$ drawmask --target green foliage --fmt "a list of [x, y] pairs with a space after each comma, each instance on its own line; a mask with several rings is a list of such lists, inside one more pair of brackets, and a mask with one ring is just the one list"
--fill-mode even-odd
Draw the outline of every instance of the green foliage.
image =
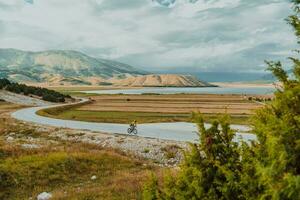
[[4, 78], [5, 79], [0, 79], [0, 89], [2, 89], [6, 86], [10, 84], [11, 84], [9, 80]]
[[[201, 199], [205, 200], [222, 199], [245, 199], [242, 195], [242, 188], [240, 184], [242, 172], [242, 160], [240, 156], [238, 143], [234, 142], [233, 139], [235, 135], [229, 126], [228, 117], [224, 117], [219, 120], [214, 122], [210, 128], [206, 129], [204, 126], [203, 118], [198, 114], [194, 114], [194, 119], [199, 129], [200, 144], [191, 144], [191, 151], [185, 152], [184, 161], [179, 172], [176, 176], [176, 178], [172, 178], [172, 176], [167, 176], [164, 182], [164, 186], [158, 190], [157, 182], [152, 180], [151, 183], [147, 185], [147, 192], [152, 191], [152, 195], [148, 195], [146, 199]], [[153, 189], [149, 189], [150, 185]]]
[[30, 95], [34, 95], [42, 98], [43, 100], [51, 102], [65, 102], [65, 98], [72, 98], [68, 95], [65, 95], [60, 93], [53, 90], [49, 90], [45, 88], [36, 87], [32, 86], [28, 86], [24, 84], [15, 83], [11, 83], [9, 80], [5, 79], [0, 79], [0, 89], [5, 89], [5, 90], [19, 94]]
[[[257, 198], [264, 199], [300, 199], [300, 63], [298, 58], [289, 58], [294, 62], [293, 75], [290, 79], [285, 71], [284, 71], [280, 62], [267, 62], [268, 68], [278, 79], [282, 85], [275, 94], [275, 100], [269, 105], [258, 111], [253, 120], [254, 133], [258, 136], [258, 140], [259, 144], [256, 150], [256, 167], [258, 179], [262, 192], [256, 196]], [[294, 27], [296, 36], [300, 39], [299, 11], [298, 4], [300, 1], [292, 1], [296, 3], [295, 10], [296, 14], [288, 18], [288, 22]]]
[[144, 186], [143, 191], [143, 199], [148, 200], [156, 200], [160, 199], [159, 195], [158, 182], [157, 177], [152, 173], [148, 181]]
[[[230, 129], [226, 119], [214, 122], [211, 128], [205, 129], [203, 119], [197, 115], [194, 116], [199, 128], [200, 136], [200, 144], [195, 144], [191, 145], [191, 151], [185, 153], [185, 158], [181, 167], [176, 176], [168, 176], [164, 182], [164, 186], [159, 188], [159, 199], [200, 199], [204, 200], [225, 199], [245, 199], [253, 200], [257, 199], [266, 200], [300, 200], [300, 60], [297, 58], [289, 58], [293, 63], [293, 75], [289, 76], [280, 62], [267, 62], [268, 68], [280, 82], [281, 86], [275, 93], [275, 98], [266, 106], [258, 111], [252, 120], [253, 133], [257, 135], [258, 141], [254, 142], [250, 146], [243, 142], [239, 147], [233, 140], [234, 134]], [[294, 0], [295, 6], [295, 15], [289, 17], [288, 21], [293, 27], [300, 44], [300, 13], [299, 0]], [[157, 190], [157, 184], [152, 186]]]

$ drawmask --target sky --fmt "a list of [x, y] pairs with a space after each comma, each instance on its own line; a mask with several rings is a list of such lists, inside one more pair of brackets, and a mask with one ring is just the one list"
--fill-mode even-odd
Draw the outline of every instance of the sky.
[[0, 0], [0, 48], [13, 48], [34, 51], [40, 51], [53, 49], [78, 50], [91, 56], [121, 61], [141, 69], [154, 71], [179, 69], [193, 71], [222, 72], [260, 72], [265, 70], [264, 60], [281, 60], [286, 63], [286, 57], [292, 55], [291, 50], [295, 48], [296, 40], [291, 29], [284, 20], [291, 12], [291, 5], [288, 0]]

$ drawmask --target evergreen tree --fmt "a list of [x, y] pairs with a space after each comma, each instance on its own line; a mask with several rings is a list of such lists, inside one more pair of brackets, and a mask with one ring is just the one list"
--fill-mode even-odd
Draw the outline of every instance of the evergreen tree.
[[242, 194], [242, 189], [239, 183], [241, 178], [242, 169], [238, 143], [233, 141], [235, 134], [229, 127], [228, 118], [224, 117], [218, 121], [213, 122], [211, 127], [207, 129], [204, 126], [203, 118], [198, 114], [194, 114], [195, 123], [198, 125], [199, 130], [200, 144], [191, 144], [191, 150], [185, 153], [184, 161], [180, 167], [180, 171], [175, 175], [167, 175], [164, 181], [164, 186], [158, 189], [156, 179], [151, 179], [144, 193], [144, 199], [199, 199], [204, 200], [241, 199], [245, 199]]
[[[158, 187], [157, 180], [152, 178], [147, 187], [148, 193], [153, 195], [144, 195], [144, 199], [200, 199], [204, 200], [225, 199], [246, 199], [252, 200], [256, 199], [269, 200], [300, 200], [300, 59], [296, 58], [290, 58], [294, 65], [292, 77], [283, 68], [281, 62], [267, 62], [268, 68], [279, 81], [281, 86], [275, 93], [275, 99], [269, 104], [263, 108], [257, 111], [252, 121], [253, 131], [257, 136], [258, 140], [250, 145], [243, 143], [239, 146], [233, 140], [234, 134], [229, 127], [228, 120], [224, 119], [214, 122], [211, 128], [205, 129], [203, 121], [200, 115], [195, 115], [195, 121], [198, 125], [200, 134], [200, 144], [191, 144], [191, 150], [185, 153], [185, 157], [179, 171], [172, 175], [169, 175], [165, 178], [163, 186]], [[300, 44], [300, 0], [293, 0], [295, 13], [294, 15], [289, 17], [288, 21], [294, 29]]]
[[[275, 92], [275, 100], [269, 105], [258, 111], [253, 120], [254, 133], [256, 133], [258, 137], [257, 159], [256, 168], [259, 179], [259, 185], [263, 188], [263, 192], [257, 195], [259, 199], [300, 199], [300, 60], [297, 58], [290, 58], [294, 64], [293, 76], [290, 77], [284, 70], [280, 62], [267, 62], [268, 67], [283, 85]], [[296, 36], [300, 39], [300, 32], [299, 9], [298, 5], [300, 1], [296, 0], [295, 2], [295, 15], [289, 17], [288, 22], [294, 27]]]

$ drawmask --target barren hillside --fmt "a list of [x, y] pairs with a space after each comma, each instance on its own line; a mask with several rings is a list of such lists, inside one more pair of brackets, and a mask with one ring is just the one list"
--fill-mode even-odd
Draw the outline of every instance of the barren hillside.
[[188, 75], [165, 74], [158, 75], [153, 74], [151, 75], [147, 75], [135, 77], [125, 78], [127, 79], [115, 80], [111, 81], [114, 85], [121, 86], [144, 87], [164, 87], [162, 86], [169, 87], [207, 87], [214, 86], [210, 84], [199, 80], [196, 77]]

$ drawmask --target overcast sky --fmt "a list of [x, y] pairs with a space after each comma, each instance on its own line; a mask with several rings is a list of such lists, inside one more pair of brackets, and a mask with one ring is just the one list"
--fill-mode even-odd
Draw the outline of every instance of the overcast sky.
[[0, 0], [0, 48], [13, 48], [36, 51], [52, 49], [67, 49], [78, 50], [92, 56], [118, 60], [146, 70], [178, 68], [187, 68], [199, 71], [261, 71], [266, 69], [262, 62], [266, 59], [284, 60], [295, 46], [295, 39], [291, 29], [284, 20], [291, 12], [291, 6], [287, 0]]

